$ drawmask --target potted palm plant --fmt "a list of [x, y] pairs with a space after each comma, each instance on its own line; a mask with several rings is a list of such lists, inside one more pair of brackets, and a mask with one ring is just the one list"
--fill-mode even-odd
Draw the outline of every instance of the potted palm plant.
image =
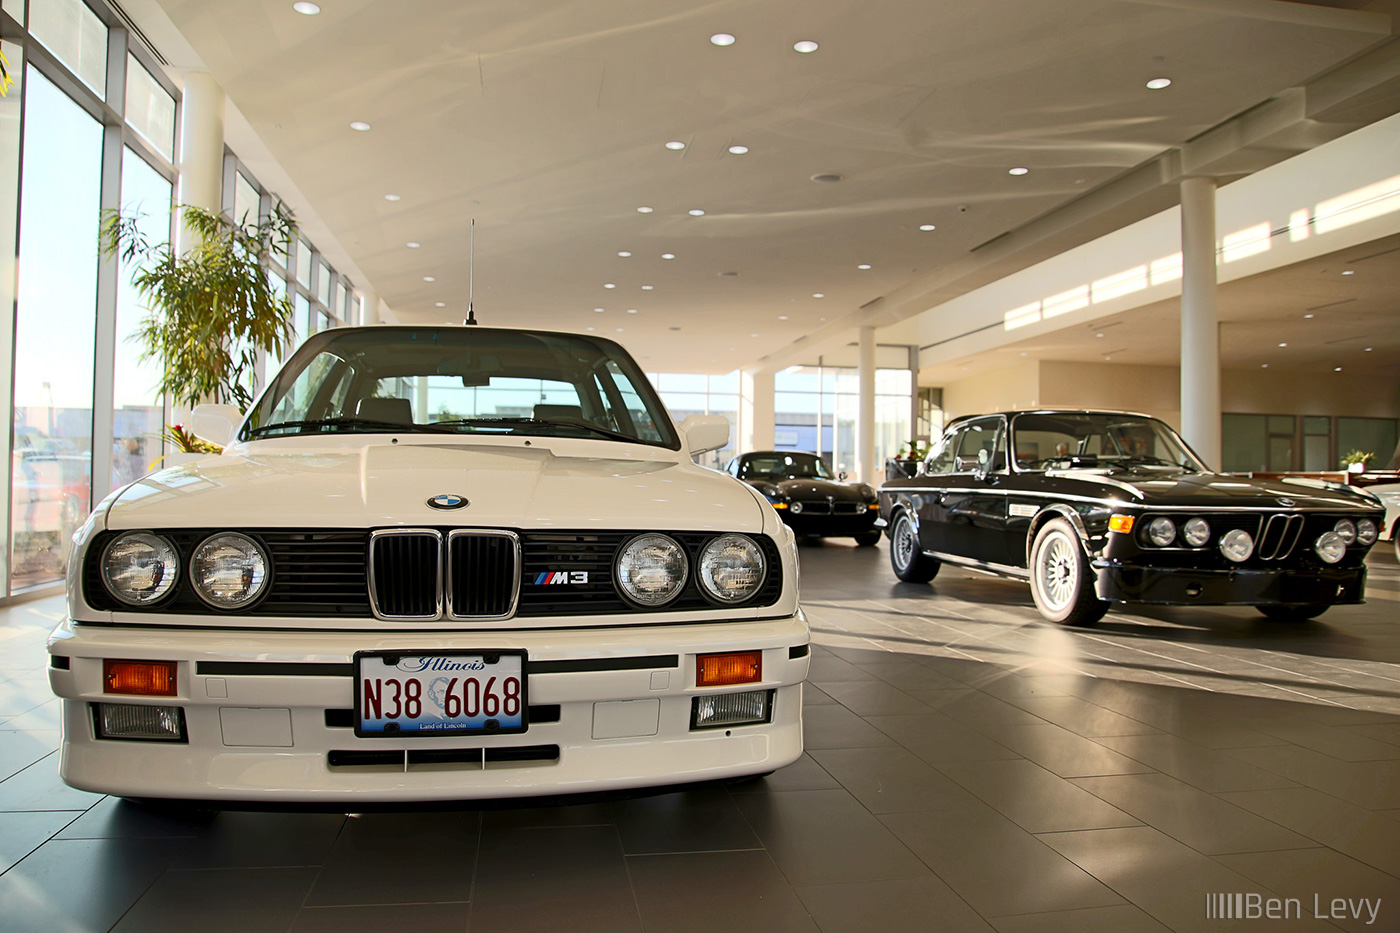
[[[139, 229], [139, 216], [105, 211], [100, 228], [100, 244], [104, 254], [137, 266], [132, 282], [150, 310], [132, 339], [142, 345], [142, 359], [156, 359], [162, 367], [158, 390], [186, 408], [212, 401], [245, 412], [252, 403], [256, 386], [255, 362], [258, 352], [277, 352], [294, 338], [293, 306], [272, 285], [263, 266], [264, 257], [286, 256], [297, 226], [289, 210], [279, 201], [268, 218], [256, 224], [242, 224], [193, 205], [179, 208], [184, 223], [196, 236], [196, 244], [182, 255], [168, 242], [152, 243]], [[171, 426], [164, 438], [181, 451], [203, 453], [218, 452], [181, 425]]]

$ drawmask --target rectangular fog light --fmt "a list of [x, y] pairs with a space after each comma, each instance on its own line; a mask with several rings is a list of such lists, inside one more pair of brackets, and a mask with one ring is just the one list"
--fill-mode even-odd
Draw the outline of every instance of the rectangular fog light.
[[739, 693], [693, 696], [691, 729], [703, 729], [763, 723], [771, 721], [773, 690], [764, 690]]
[[97, 737], [107, 739], [186, 742], [183, 711], [182, 707], [115, 704], [94, 704]]

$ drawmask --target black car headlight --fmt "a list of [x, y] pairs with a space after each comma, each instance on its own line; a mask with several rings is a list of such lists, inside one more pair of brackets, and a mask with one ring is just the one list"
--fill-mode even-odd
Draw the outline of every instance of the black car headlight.
[[1368, 518], [1364, 518], [1357, 521], [1356, 525], [1357, 541], [1364, 546], [1369, 546], [1374, 544], [1378, 538], [1379, 531], [1376, 523], [1372, 520]]
[[766, 562], [762, 551], [753, 540], [743, 535], [728, 534], [719, 537], [708, 543], [701, 553], [699, 564], [699, 580], [706, 595], [721, 603], [735, 604], [745, 601], [758, 592], [766, 578]]
[[190, 567], [191, 582], [196, 593], [204, 602], [217, 609], [237, 609], [250, 604], [261, 596], [270, 580], [270, 567], [267, 555], [259, 544], [245, 535], [234, 533], [220, 533], [205, 539], [193, 552]]
[[1195, 517], [1188, 520], [1183, 527], [1183, 537], [1187, 544], [1193, 547], [1202, 547], [1210, 540], [1210, 526], [1204, 518]]
[[179, 576], [179, 555], [174, 546], [163, 538], [147, 532], [134, 532], [120, 535], [105, 548], [101, 561], [101, 577], [108, 592], [119, 601], [129, 606], [147, 606], [157, 603], [172, 590]]
[[1169, 545], [1176, 539], [1176, 527], [1170, 519], [1165, 517], [1159, 517], [1151, 520], [1147, 530], [1148, 539], [1156, 546], [1165, 547]]
[[1342, 560], [1346, 550], [1346, 541], [1338, 531], [1328, 531], [1319, 536], [1314, 545], [1315, 554], [1323, 561], [1329, 564], [1335, 564]]
[[628, 598], [639, 604], [651, 607], [663, 605], [678, 596], [688, 579], [688, 564], [684, 550], [674, 539], [660, 534], [645, 534], [632, 539], [623, 549], [618, 559], [615, 572], [618, 586]]

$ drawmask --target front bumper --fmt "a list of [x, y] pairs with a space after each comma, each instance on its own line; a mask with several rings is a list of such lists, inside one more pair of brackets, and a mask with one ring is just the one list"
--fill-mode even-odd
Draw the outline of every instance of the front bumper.
[[803, 513], [794, 514], [789, 510], [783, 510], [778, 513], [782, 520], [798, 535], [815, 535], [829, 537], [853, 536], [881, 530], [885, 524], [878, 511], [872, 510], [850, 515], [815, 514]]
[[[761, 774], [794, 762], [802, 753], [801, 686], [809, 665], [809, 630], [801, 612], [778, 620], [540, 631], [350, 633], [177, 629], [62, 623], [50, 637], [50, 686], [64, 702], [60, 776], [78, 789], [133, 797], [282, 802], [399, 802], [516, 797], [642, 787]], [[352, 724], [354, 652], [364, 650], [485, 649], [521, 648], [528, 652], [528, 695], [533, 720], [525, 734], [357, 739]], [[117, 741], [96, 738], [92, 703], [181, 706], [187, 742]], [[175, 660], [178, 664], [176, 698], [119, 697], [103, 693], [102, 659]], [[692, 698], [698, 694], [772, 690], [770, 723], [698, 730], [691, 729]], [[762, 650], [762, 681], [735, 687], [695, 688], [695, 656], [703, 652]], [[251, 741], [239, 723], [259, 722]]]
[[1100, 599], [1119, 602], [1177, 605], [1355, 604], [1363, 602], [1366, 570], [1364, 565], [1352, 568], [1281, 569], [1273, 570], [1173, 568], [1151, 567], [1103, 559], [1093, 561], [1096, 592]]

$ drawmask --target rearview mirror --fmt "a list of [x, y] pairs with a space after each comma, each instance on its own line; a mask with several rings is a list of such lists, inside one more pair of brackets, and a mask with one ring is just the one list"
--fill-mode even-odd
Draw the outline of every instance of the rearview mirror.
[[730, 425], [726, 417], [719, 415], [693, 415], [686, 418], [680, 426], [680, 431], [692, 456], [710, 451], [722, 449], [729, 443]]
[[225, 404], [204, 403], [196, 406], [189, 420], [188, 431], [201, 439], [226, 447], [233, 438], [238, 427], [244, 421], [244, 416], [236, 406]]

